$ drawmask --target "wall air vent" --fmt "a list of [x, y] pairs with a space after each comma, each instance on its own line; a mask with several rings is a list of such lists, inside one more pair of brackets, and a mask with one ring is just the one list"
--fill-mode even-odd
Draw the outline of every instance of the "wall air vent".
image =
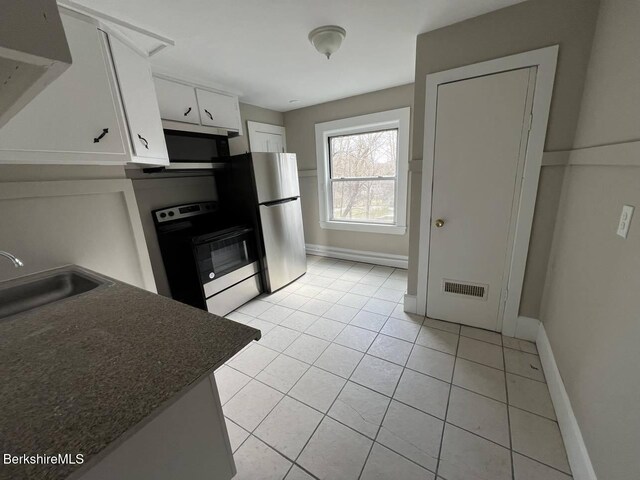
[[488, 284], [480, 284], [467, 282], [463, 282], [447, 279], [443, 279], [442, 287], [445, 294], [475, 298], [481, 300], [486, 300], [488, 289]]

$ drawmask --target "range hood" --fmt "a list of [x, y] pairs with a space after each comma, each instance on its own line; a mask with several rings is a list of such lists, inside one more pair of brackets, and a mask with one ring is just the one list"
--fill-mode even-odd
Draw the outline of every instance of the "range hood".
[[170, 130], [211, 135], [223, 136], [231, 138], [239, 135], [238, 130], [231, 130], [218, 127], [214, 127], [168, 120], [162, 118], [163, 129]]
[[0, 127], [7, 123], [10, 119], [71, 65], [72, 60], [57, 5], [55, 0], [37, 0], [21, 1], [11, 0], [3, 3], [0, 13]]

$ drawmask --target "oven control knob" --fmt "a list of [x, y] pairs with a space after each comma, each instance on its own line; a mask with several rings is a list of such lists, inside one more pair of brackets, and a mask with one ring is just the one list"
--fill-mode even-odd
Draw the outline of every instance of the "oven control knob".
[[169, 211], [168, 214], [170, 217], [174, 216], [174, 211]]
[[161, 214], [160, 212], [160, 217], [163, 218], [165, 218], [166, 217], [166, 213], [162, 212]]
[[212, 273], [209, 273], [209, 278], [212, 279], [215, 277], [215, 273], [214, 272], [210, 272]]

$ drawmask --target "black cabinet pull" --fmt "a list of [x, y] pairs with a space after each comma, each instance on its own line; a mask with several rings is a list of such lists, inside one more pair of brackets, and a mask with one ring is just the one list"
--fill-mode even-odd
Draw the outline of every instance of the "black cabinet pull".
[[93, 141], [93, 143], [99, 143], [102, 138], [109, 132], [109, 130], [108, 128], [104, 128], [99, 136], [94, 138]]
[[184, 116], [186, 116], [191, 112], [192, 108], [190, 107], [189, 107], [184, 114]]
[[213, 117], [211, 113], [206, 109], [204, 109], [205, 112], [212, 121], [213, 119]]
[[143, 144], [146, 149], [148, 149], [148, 141], [143, 137], [139, 134], [138, 133], [138, 137]]

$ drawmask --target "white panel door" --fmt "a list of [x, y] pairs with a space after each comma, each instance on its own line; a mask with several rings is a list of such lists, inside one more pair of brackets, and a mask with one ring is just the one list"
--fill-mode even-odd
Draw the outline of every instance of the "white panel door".
[[495, 330], [503, 307], [513, 240], [513, 231], [518, 204], [531, 110], [531, 97], [533, 89], [532, 69], [527, 68], [445, 84], [438, 88], [430, 241], [427, 299], [427, 313], [429, 317]]
[[101, 35], [96, 26], [73, 15], [62, 14], [61, 18], [74, 62], [63, 74], [36, 97], [5, 125], [0, 130], [0, 161], [11, 161], [15, 159], [28, 158], [29, 163], [89, 163], [93, 162], [108, 163], [111, 157], [117, 162], [124, 163], [126, 153], [119, 125], [112, 88], [109, 78], [108, 56]]
[[196, 92], [200, 113], [200, 117], [202, 125], [217, 127], [236, 130], [240, 130], [240, 117], [237, 97], [196, 88]]
[[194, 87], [171, 81], [155, 77], [153, 78], [159, 106], [161, 118], [167, 120], [198, 124], [200, 123], [197, 101]]
[[110, 36], [109, 41], [118, 81], [134, 153], [136, 157], [152, 159], [152, 163], [169, 165], [168, 157], [156, 94], [148, 60], [116, 37]]
[[248, 126], [250, 150], [253, 152], [269, 152], [282, 153], [286, 152], [286, 134], [285, 127], [270, 124], [248, 121]]
[[284, 153], [285, 151], [282, 135], [261, 132], [257, 132], [251, 135], [251, 152], [267, 152]]

